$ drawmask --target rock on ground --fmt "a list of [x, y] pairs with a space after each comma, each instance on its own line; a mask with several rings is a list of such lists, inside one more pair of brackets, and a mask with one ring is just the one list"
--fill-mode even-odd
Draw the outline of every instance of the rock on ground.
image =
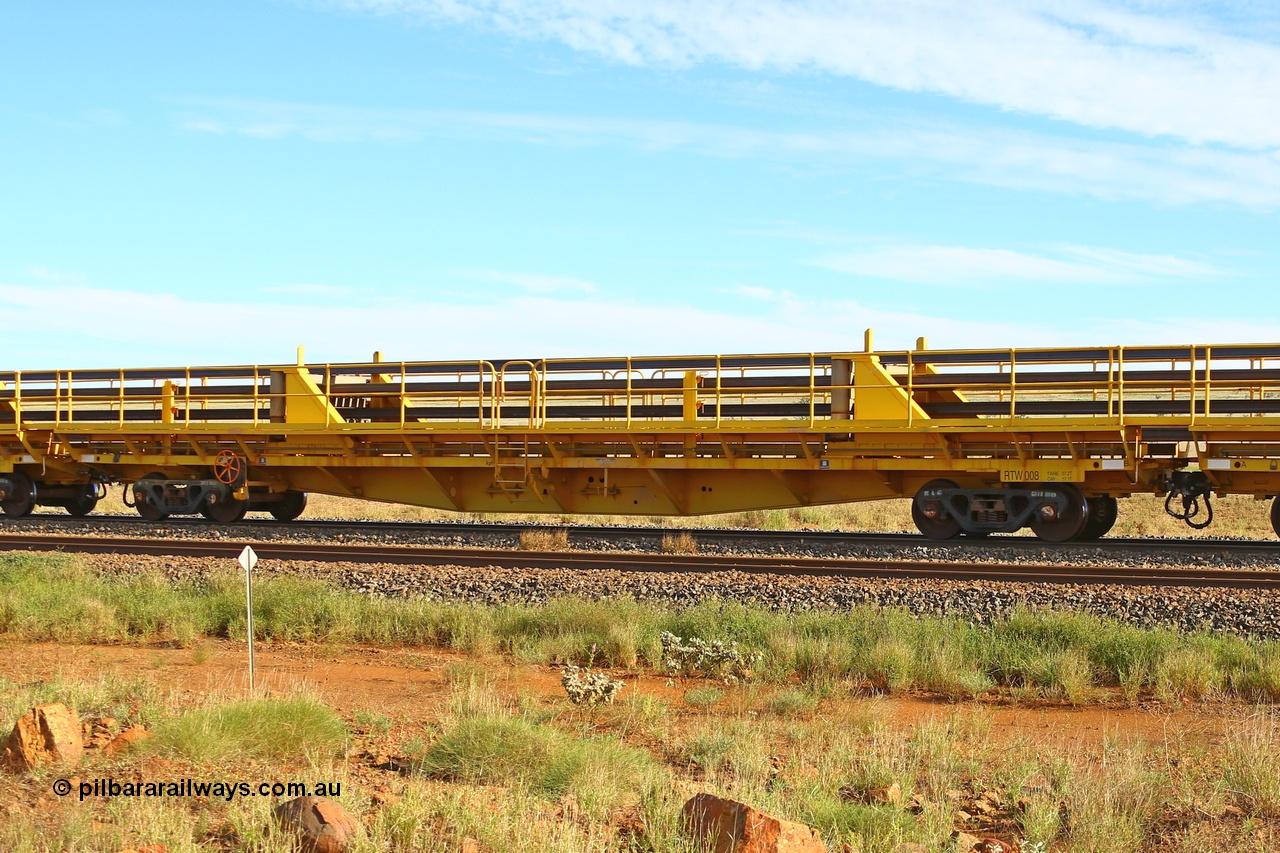
[[709, 850], [715, 853], [828, 853], [825, 844], [813, 829], [803, 824], [782, 820], [759, 811], [742, 803], [703, 793], [692, 797], [682, 809], [683, 824], [687, 832], [697, 838], [706, 838], [710, 843]]
[[47, 764], [60, 763], [76, 764], [80, 761], [84, 750], [80, 721], [75, 711], [60, 703], [52, 703], [35, 707], [19, 719], [5, 744], [0, 763], [11, 772], [24, 772]]
[[133, 726], [121, 733], [105, 745], [102, 750], [105, 755], [115, 755], [125, 751], [140, 741], [153, 737], [153, 733], [140, 726]]
[[351, 846], [357, 831], [356, 819], [338, 803], [319, 797], [309, 796], [294, 799], [277, 806], [273, 812], [276, 821], [284, 828], [298, 834], [299, 848], [305, 853], [345, 853]]

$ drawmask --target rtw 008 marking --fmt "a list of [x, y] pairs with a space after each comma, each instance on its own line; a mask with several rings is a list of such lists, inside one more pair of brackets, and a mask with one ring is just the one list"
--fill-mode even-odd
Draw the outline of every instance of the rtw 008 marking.
[[1001, 469], [1000, 478], [1002, 482], [1024, 482], [1028, 483], [1043, 482], [1075, 482], [1083, 479], [1073, 467]]

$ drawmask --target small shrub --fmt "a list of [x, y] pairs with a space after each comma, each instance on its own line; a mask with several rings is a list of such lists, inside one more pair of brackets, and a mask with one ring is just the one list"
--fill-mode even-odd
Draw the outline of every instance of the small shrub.
[[1062, 816], [1060, 804], [1056, 799], [1043, 795], [1036, 795], [1026, 799], [1020, 820], [1024, 836], [1023, 851], [1035, 849], [1047, 853], [1050, 845], [1057, 837], [1062, 827]]
[[1048, 654], [1037, 660], [1036, 682], [1041, 684], [1045, 696], [1068, 699], [1074, 705], [1086, 700], [1092, 694], [1093, 682], [1088, 659], [1081, 652], [1073, 650]]
[[391, 719], [385, 715], [369, 711], [361, 710], [354, 714], [354, 721], [355, 725], [369, 732], [385, 737], [390, 731], [393, 724]]
[[1275, 719], [1267, 715], [1251, 719], [1227, 731], [1222, 777], [1225, 787], [1237, 793], [1239, 806], [1252, 815], [1269, 818], [1280, 817], [1280, 776], [1275, 769], [1280, 762], [1280, 736]]
[[692, 636], [686, 641], [669, 632], [662, 632], [660, 638], [664, 670], [670, 675], [702, 675], [722, 678], [729, 682], [750, 678], [753, 673], [752, 668], [758, 666], [763, 657], [759, 652], [741, 652], [736, 641], [707, 641]]
[[624, 800], [632, 800], [652, 788], [658, 772], [650, 755], [624, 745], [611, 738], [577, 738], [565, 732], [521, 718], [479, 717], [462, 721], [446, 733], [416, 761], [418, 771], [444, 780], [493, 785], [521, 785], [552, 801], [570, 792], [590, 812], [599, 815]]
[[1233, 689], [1242, 696], [1254, 702], [1274, 703], [1280, 700], [1280, 655], [1273, 654], [1261, 656], [1249, 666], [1234, 674], [1231, 680]]
[[1185, 700], [1199, 700], [1214, 694], [1220, 685], [1221, 676], [1211, 655], [1201, 648], [1189, 647], [1170, 652], [1157, 666], [1155, 689], [1157, 698], [1167, 703]]
[[661, 546], [662, 553], [670, 554], [694, 554], [698, 552], [699, 546], [694, 536], [688, 532], [682, 532], [677, 534], [668, 533], [663, 535]]
[[812, 694], [803, 690], [787, 689], [775, 693], [766, 700], [765, 707], [770, 713], [780, 716], [788, 717], [812, 711], [818, 707], [818, 699]]
[[521, 531], [519, 538], [519, 549], [527, 551], [558, 551], [567, 549], [569, 536], [567, 528], [531, 528]]
[[941, 646], [930, 650], [917, 661], [917, 681], [924, 690], [941, 694], [951, 698], [970, 698], [991, 688], [991, 680], [966, 660], [959, 649], [946, 646]]
[[890, 693], [900, 692], [910, 686], [913, 661], [913, 654], [909, 645], [903, 639], [880, 639], [866, 656], [865, 675], [874, 687], [881, 692]]
[[331, 710], [316, 699], [300, 696], [281, 699], [258, 699], [236, 702], [188, 711], [158, 724], [156, 743], [159, 748], [171, 750], [197, 760], [215, 760], [243, 757], [282, 757], [312, 752], [337, 754], [347, 743], [347, 731], [341, 720]]
[[684, 700], [686, 704], [703, 711], [708, 710], [721, 702], [724, 698], [724, 692], [712, 686], [699, 686], [691, 689], [685, 693]]
[[561, 682], [570, 701], [575, 704], [595, 705], [612, 703], [618, 694], [626, 686], [624, 681], [613, 679], [606, 673], [592, 673], [589, 668], [581, 668], [571, 665], [564, 668]]
[[727, 734], [707, 732], [696, 735], [687, 744], [687, 751], [690, 762], [707, 771], [720, 769], [728, 764], [730, 755], [739, 744], [737, 739]]

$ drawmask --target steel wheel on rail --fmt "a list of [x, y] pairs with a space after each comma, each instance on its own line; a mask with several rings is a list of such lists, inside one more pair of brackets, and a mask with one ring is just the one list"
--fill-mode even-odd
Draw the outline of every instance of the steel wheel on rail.
[[[159, 521], [168, 518], [169, 513], [153, 502], [150, 495], [146, 494], [140, 497], [134, 492], [135, 508], [140, 517], [148, 521]], [[152, 472], [139, 479], [145, 480], [150, 479], [166, 479], [165, 474], [158, 472]]]
[[1114, 525], [1118, 516], [1118, 500], [1111, 495], [1102, 495], [1086, 498], [1087, 518], [1083, 531], [1077, 538], [1081, 540], [1095, 540], [1107, 534]]
[[1273, 499], [1270, 517], [1272, 526], [1275, 533], [1280, 537], [1280, 494]]
[[99, 498], [95, 496], [93, 492], [86, 489], [85, 493], [78, 497], [69, 500], [65, 503], [64, 507], [68, 513], [74, 517], [83, 517], [88, 515], [96, 508]]
[[305, 492], [290, 490], [285, 492], [281, 499], [268, 505], [267, 509], [274, 518], [280, 521], [292, 521], [299, 517], [306, 509], [308, 498]]
[[1050, 506], [1043, 507], [1032, 516], [1030, 526], [1037, 537], [1048, 542], [1063, 542], [1081, 539], [1089, 518], [1089, 512], [1086, 500], [1076, 487], [1068, 484], [1061, 484], [1054, 486], [1046, 486], [1045, 491], [1056, 491], [1065, 497], [1065, 508], [1060, 514]]
[[958, 521], [947, 514], [941, 502], [932, 499], [922, 500], [920, 494], [927, 491], [937, 489], [953, 489], [958, 487], [953, 481], [946, 479], [935, 479], [925, 484], [913, 499], [911, 510], [912, 518], [920, 532], [928, 538], [936, 540], [945, 540], [952, 539], [960, 535], [962, 529]]
[[243, 519], [248, 509], [248, 501], [229, 497], [224, 499], [212, 500], [217, 495], [210, 495], [209, 499], [201, 509], [201, 514], [206, 518], [216, 523], [229, 524], [237, 522]]
[[0, 511], [3, 511], [4, 515], [11, 518], [19, 518], [27, 516], [33, 511], [35, 504], [35, 486], [32, 480], [26, 475], [15, 470], [7, 477], [14, 485], [15, 493], [5, 500], [0, 502]]

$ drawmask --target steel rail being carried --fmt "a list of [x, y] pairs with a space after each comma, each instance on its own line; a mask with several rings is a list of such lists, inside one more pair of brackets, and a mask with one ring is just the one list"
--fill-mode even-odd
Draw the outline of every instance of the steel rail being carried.
[[[0, 508], [15, 518], [37, 505], [62, 505], [73, 514], [89, 513], [111, 483], [127, 483], [126, 496], [145, 518], [198, 513], [225, 523], [261, 508], [287, 520], [302, 513], [307, 491], [466, 511], [652, 515], [686, 515], [908, 497], [921, 532], [938, 539], [1031, 527], [1041, 538], [1057, 541], [1098, 537], [1114, 524], [1118, 498], [1141, 492], [1167, 495], [1166, 509], [1197, 527], [1212, 519], [1211, 496], [1234, 493], [1265, 499], [1280, 494], [1280, 344], [957, 350], [873, 351], [869, 332], [864, 352], [393, 363], [281, 365], [202, 368], [0, 372]], [[1280, 533], [1280, 508], [1273, 504], [1272, 521]]]

